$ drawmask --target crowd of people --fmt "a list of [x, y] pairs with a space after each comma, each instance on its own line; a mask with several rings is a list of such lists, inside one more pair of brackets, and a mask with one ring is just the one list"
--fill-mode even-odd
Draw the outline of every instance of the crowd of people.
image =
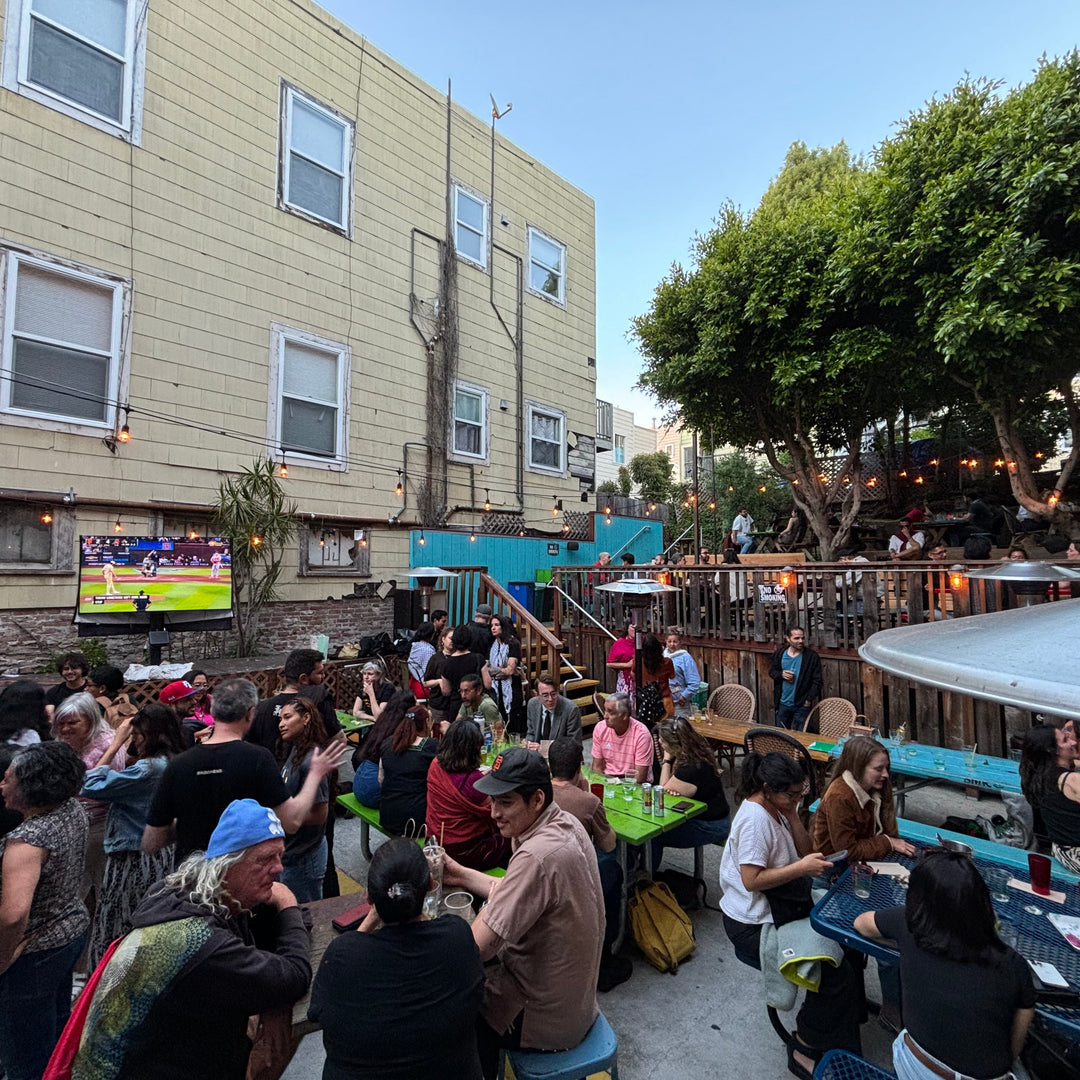
[[[502, 1048], [564, 1049], [580, 1043], [597, 1017], [597, 995], [629, 978], [633, 964], [614, 952], [623, 882], [612, 824], [586, 779], [581, 713], [548, 672], [528, 687], [512, 625], [479, 604], [471, 623], [450, 629], [439, 611], [415, 635], [401, 689], [378, 661], [365, 661], [352, 713], [371, 724], [354, 755], [353, 792], [393, 838], [377, 849], [367, 871], [369, 911], [356, 933], [336, 937], [313, 974], [301, 905], [321, 898], [334, 872], [332, 802], [346, 744], [317, 650], [298, 649], [287, 656], [280, 691], [262, 701], [250, 680], [229, 677], [212, 686], [202, 671], [164, 686], [156, 701], [133, 707], [115, 676], [75, 653], [63, 659], [60, 683], [46, 692], [34, 680], [20, 679], [0, 692], [0, 1055], [8, 1080], [35, 1080], [59, 1057], [74, 1077], [243, 1077], [249, 1052], [249, 1017], [289, 1006], [311, 988], [310, 1017], [322, 1026], [329, 1080], [401, 1076], [494, 1077]], [[781, 753], [747, 754], [732, 814], [715, 751], [689, 718], [701, 676], [677, 626], [662, 641], [629, 625], [607, 660], [624, 688], [608, 695], [592, 735], [591, 770], [603, 776], [654, 781], [671, 795], [700, 800], [704, 811], [651, 841], [654, 871], [668, 849], [721, 843], [722, 921], [739, 961], [763, 969], [806, 920], [812, 880], [832, 874], [835, 856], [859, 862], [917, 855], [898, 834], [887, 747], [864, 735], [847, 739], [809, 828], [801, 812], [808, 779], [801, 762]], [[865, 912], [855, 923], [860, 934], [896, 941], [899, 961], [879, 964], [884, 1016], [897, 1028], [892, 1060], [902, 1080], [954, 1074], [986, 1080], [1007, 1074], [1032, 1021], [1035, 994], [1028, 966], [998, 936], [988, 891], [970, 859], [933, 850], [917, 860], [903, 908]], [[1080, 873], [1080, 749], [1071, 722], [1035, 726], [1025, 737], [1020, 767], [1023, 789], [1057, 860]], [[859, 1052], [866, 1009], [863, 954], [833, 944], [832, 958], [799, 1009], [787, 1067], [804, 1080], [829, 1048]], [[771, 658], [777, 723], [797, 726], [821, 690], [820, 662], [795, 626]], [[423, 912], [432, 872], [416, 837], [436, 837], [443, 854], [442, 885], [468, 891], [481, 906], [474, 920], [428, 919]], [[71, 1012], [74, 974], [89, 977]], [[961, 986], [968, 1023], [956, 1036]]]

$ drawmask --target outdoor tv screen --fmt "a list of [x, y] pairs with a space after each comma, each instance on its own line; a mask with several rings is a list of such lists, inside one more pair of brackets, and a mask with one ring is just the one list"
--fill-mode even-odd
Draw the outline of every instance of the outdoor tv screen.
[[146, 615], [182, 611], [230, 611], [232, 604], [230, 540], [210, 537], [200, 539], [115, 535], [116, 536], [81, 536], [78, 611], [83, 617], [104, 614]]

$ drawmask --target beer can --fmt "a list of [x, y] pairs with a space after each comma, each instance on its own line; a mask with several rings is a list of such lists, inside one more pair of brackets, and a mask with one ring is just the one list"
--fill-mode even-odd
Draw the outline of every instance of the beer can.
[[643, 810], [647, 813], [651, 812], [653, 797], [653, 786], [646, 782], [642, 784], [642, 804]]
[[665, 793], [663, 788], [658, 784], [653, 788], [652, 810], [653, 816], [663, 816], [664, 812], [664, 797]]

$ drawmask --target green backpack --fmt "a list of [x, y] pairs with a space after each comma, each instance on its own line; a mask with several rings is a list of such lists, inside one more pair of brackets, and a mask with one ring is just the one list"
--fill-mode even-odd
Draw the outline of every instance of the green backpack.
[[675, 973], [680, 962], [694, 953], [696, 946], [691, 920], [679, 905], [668, 886], [661, 882], [645, 882], [637, 885], [627, 905], [631, 931], [636, 943], [650, 964], [661, 971]]

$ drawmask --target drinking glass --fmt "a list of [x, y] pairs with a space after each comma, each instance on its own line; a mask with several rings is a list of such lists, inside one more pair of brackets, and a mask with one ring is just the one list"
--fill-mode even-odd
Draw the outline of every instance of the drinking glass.
[[916, 747], [909, 745], [906, 750], [906, 755], [909, 760], [917, 757], [918, 751]]
[[1018, 950], [1018, 932], [1017, 927], [1013, 924], [1004, 920], [1000, 920], [998, 928], [998, 935], [1000, 940], [1006, 945], [1015, 950]]
[[855, 864], [851, 868], [854, 895], [859, 898], [866, 899], [870, 897], [870, 889], [873, 873], [870, 867], [860, 864]]
[[615, 800], [619, 781], [617, 777], [609, 776], [605, 778], [606, 791], [605, 789], [605, 798], [611, 800]]
[[626, 803], [631, 803], [635, 800], [637, 792], [637, 784], [634, 780], [624, 781], [622, 785], [623, 798]]
[[992, 900], [999, 903], [1008, 903], [1011, 898], [1010, 889], [1008, 883], [1012, 875], [1007, 869], [993, 867], [985, 870], [983, 876], [989, 889]]
[[447, 914], [457, 915], [469, 923], [473, 922], [474, 914], [472, 906], [473, 902], [473, 895], [464, 891], [457, 891], [446, 895], [444, 903]]
[[941, 749], [935, 749], [933, 753], [933, 765], [936, 772], [945, 772], [946, 767], [944, 751]]
[[966, 767], [970, 769], [975, 767], [976, 745], [962, 745], [962, 751]]

